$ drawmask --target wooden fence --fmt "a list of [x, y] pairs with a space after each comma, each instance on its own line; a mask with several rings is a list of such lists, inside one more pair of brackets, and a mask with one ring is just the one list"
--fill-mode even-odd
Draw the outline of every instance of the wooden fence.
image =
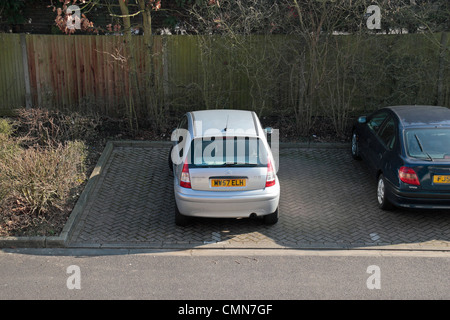
[[[76, 110], [95, 106], [98, 112], [108, 114], [118, 114], [117, 108], [124, 103], [125, 98], [130, 91], [129, 84], [130, 69], [129, 56], [123, 43], [124, 38], [119, 36], [82, 36], [0, 34], [0, 111], [4, 113], [27, 105], [37, 107], [55, 107]], [[143, 52], [144, 48], [142, 37], [133, 37], [133, 46], [136, 53], [137, 74], [143, 76], [149, 68], [145, 63]], [[162, 37], [154, 37], [154, 53], [153, 66], [162, 80], [163, 72]]]
[[[8, 114], [14, 109], [22, 107], [53, 107], [78, 111], [90, 110], [102, 114], [120, 117], [129, 107], [130, 84], [130, 55], [126, 50], [123, 36], [88, 36], [0, 34], [0, 114]], [[213, 53], [214, 43], [223, 42], [221, 38], [188, 36], [153, 36], [153, 53], [150, 65], [144, 54], [146, 49], [142, 36], [132, 36], [137, 75], [140, 86], [139, 90], [143, 96], [162, 95], [162, 103], [173, 109], [228, 107], [235, 108], [247, 108], [261, 105], [278, 110], [289, 103], [289, 98], [295, 96], [289, 91], [292, 86], [292, 74], [288, 64], [278, 66], [266, 65], [273, 70], [273, 80], [264, 68], [264, 59], [269, 56], [280, 57], [279, 61], [289, 61], [290, 57], [282, 56], [284, 52], [277, 48], [276, 41], [284, 41], [281, 35], [269, 45], [264, 45], [264, 38], [258, 40], [257, 36], [244, 40], [253, 46], [251, 50], [244, 50], [249, 56], [239, 56], [239, 52], [228, 51], [223, 43]], [[444, 105], [450, 106], [450, 87], [447, 50], [443, 75]], [[434, 103], [436, 80], [428, 81], [430, 87], [420, 89], [420, 101]], [[432, 69], [424, 70], [438, 77], [438, 45], [435, 50], [419, 53], [433, 60]], [[145, 115], [149, 101], [143, 99], [141, 105], [135, 105], [134, 115]], [[367, 102], [367, 92], [378, 95], [370, 88], [352, 100], [359, 105]], [[259, 69], [246, 65], [239, 70], [239, 62], [250, 58], [258, 62]], [[396, 70], [395, 65], [387, 71], [398, 72], [388, 80], [397, 81], [409, 70]], [[416, 35], [411, 35], [403, 41], [412, 44], [403, 46], [415, 51]], [[141, 80], [152, 72], [151, 93], [149, 83]], [[385, 74], [373, 76], [383, 85], [380, 79]], [[397, 58], [405, 51], [399, 46]], [[394, 46], [396, 42], [389, 40], [387, 46]], [[373, 72], [379, 71], [379, 67], [374, 64]], [[409, 56], [414, 56], [414, 52], [409, 52]], [[366, 49], [368, 56], [373, 54]], [[274, 63], [272, 58], [267, 64]], [[385, 52], [392, 52], [390, 47]], [[261, 52], [260, 58], [255, 58]]]
[[0, 114], [5, 113], [10, 113], [13, 108], [24, 107], [26, 101], [25, 82], [24, 77], [27, 70], [23, 68], [25, 64], [23, 58], [27, 54], [22, 49], [26, 50], [25, 45], [21, 47], [21, 36], [18, 34], [0, 34]]

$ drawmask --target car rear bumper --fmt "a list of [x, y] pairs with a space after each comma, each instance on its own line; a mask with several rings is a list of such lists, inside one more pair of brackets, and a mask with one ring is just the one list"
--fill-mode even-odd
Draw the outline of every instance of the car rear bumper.
[[236, 192], [232, 191], [223, 192], [207, 191], [198, 191], [175, 186], [174, 189], [176, 204], [180, 213], [187, 216], [204, 217], [231, 218], [237, 218], [248, 217], [253, 214], [259, 216], [263, 216], [275, 212], [279, 203], [280, 191], [279, 182], [274, 186], [259, 190], [246, 191], [244, 192], [240, 191]]
[[439, 193], [435, 192], [411, 191], [406, 191], [400, 190], [392, 185], [388, 185], [388, 192], [387, 197], [389, 201], [393, 204], [398, 207], [410, 208], [437, 209], [450, 209], [450, 192], [443, 192]]

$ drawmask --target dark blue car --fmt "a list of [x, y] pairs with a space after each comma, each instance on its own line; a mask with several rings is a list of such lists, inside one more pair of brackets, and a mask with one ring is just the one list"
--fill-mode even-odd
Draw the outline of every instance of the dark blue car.
[[383, 108], [367, 116], [359, 117], [353, 128], [352, 135], [351, 151], [354, 159], [363, 159], [377, 179], [377, 200], [380, 208], [386, 210], [396, 207], [440, 209], [450, 209], [450, 109], [444, 107], [428, 106], [396, 106]]

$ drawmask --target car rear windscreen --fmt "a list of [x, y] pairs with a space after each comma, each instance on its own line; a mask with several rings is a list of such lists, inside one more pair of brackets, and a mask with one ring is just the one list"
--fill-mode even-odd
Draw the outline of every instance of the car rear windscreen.
[[191, 142], [190, 153], [190, 167], [206, 167], [229, 166], [267, 166], [267, 161], [268, 157], [266, 148], [260, 139], [255, 137], [205, 137], [203, 138], [195, 139]]
[[426, 159], [432, 161], [450, 160], [450, 128], [428, 128], [424, 129], [409, 129], [405, 131], [406, 149], [408, 156], [415, 158]]

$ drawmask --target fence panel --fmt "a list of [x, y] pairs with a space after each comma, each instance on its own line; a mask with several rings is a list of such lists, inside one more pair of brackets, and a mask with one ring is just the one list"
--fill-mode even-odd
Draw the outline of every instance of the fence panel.
[[[162, 107], [177, 111], [202, 108], [226, 108], [249, 109], [276, 113], [282, 109], [291, 114], [296, 104], [291, 101], [303, 89], [297, 85], [296, 56], [304, 47], [290, 44], [291, 36], [260, 36], [238, 37], [233, 40], [220, 36], [154, 36], [152, 58], [146, 57], [143, 37], [132, 36], [132, 47], [136, 68], [136, 75], [132, 71], [131, 55], [124, 36], [62, 35], [34, 35], [0, 34], [0, 113], [4, 114], [26, 105], [27, 77], [29, 82], [32, 106], [94, 112], [111, 116], [132, 115], [136, 117], [156, 116]], [[449, 51], [444, 50], [439, 61], [439, 33], [433, 42], [422, 35], [411, 34], [406, 36], [380, 35], [367, 40], [353, 51], [349, 49], [354, 39], [346, 35], [337, 42], [339, 49], [330, 48], [329, 60], [333, 67], [334, 50], [348, 49], [346, 54], [357, 57], [362, 65], [352, 65], [352, 78], [368, 76], [358, 83], [352, 101], [351, 109], [367, 107], [371, 109], [386, 103], [435, 103], [439, 81], [443, 105], [450, 106]], [[27, 65], [24, 70], [23, 48], [26, 48]], [[137, 80], [138, 88], [133, 88], [133, 80]], [[282, 49], [287, 47], [296, 49], [290, 51]], [[132, 104], [130, 98], [135, 99], [136, 104]], [[324, 99], [322, 91], [318, 98]], [[334, 79], [326, 79], [331, 83]]]
[[0, 114], [10, 114], [12, 110], [18, 107], [25, 107], [25, 89], [23, 61], [20, 38], [20, 34], [4, 34], [0, 33]]

